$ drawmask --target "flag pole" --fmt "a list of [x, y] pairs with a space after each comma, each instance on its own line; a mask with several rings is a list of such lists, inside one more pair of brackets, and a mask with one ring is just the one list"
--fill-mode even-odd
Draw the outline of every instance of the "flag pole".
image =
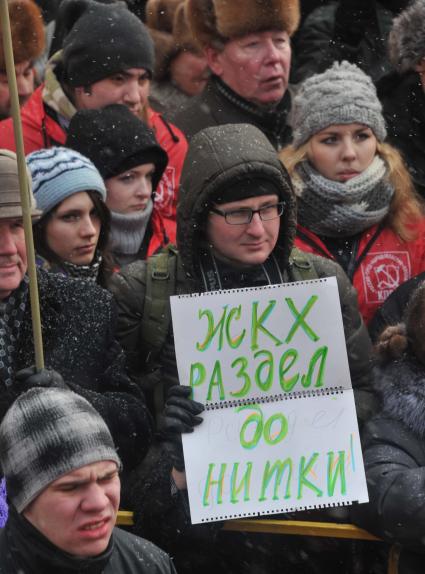
[[19, 101], [16, 78], [8, 5], [8, 0], [0, 0], [0, 22], [2, 34], [7, 77], [11, 101], [11, 106], [16, 146], [21, 203], [22, 207], [27, 256], [31, 307], [32, 322], [36, 368], [40, 371], [44, 366], [44, 360], [39, 299], [32, 226], [30, 192], [23, 140]]

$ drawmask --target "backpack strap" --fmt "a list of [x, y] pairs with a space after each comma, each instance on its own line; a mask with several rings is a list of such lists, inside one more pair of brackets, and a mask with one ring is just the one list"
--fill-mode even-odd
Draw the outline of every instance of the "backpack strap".
[[169, 300], [171, 295], [175, 294], [176, 280], [177, 256], [177, 250], [173, 245], [169, 245], [158, 253], [151, 256], [147, 259], [146, 276], [146, 288], [142, 319], [141, 320], [141, 336], [146, 354], [146, 363], [154, 361], [164, 344], [167, 336], [171, 319], [171, 310]]
[[301, 251], [297, 248], [293, 247], [290, 254], [289, 259], [289, 264], [290, 272], [294, 281], [302, 281], [315, 279], [319, 278], [319, 277], [313, 263], [312, 258], [309, 253]]

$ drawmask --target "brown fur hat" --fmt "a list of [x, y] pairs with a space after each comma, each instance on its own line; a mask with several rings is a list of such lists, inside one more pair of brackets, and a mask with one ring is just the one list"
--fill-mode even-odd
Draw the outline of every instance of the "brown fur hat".
[[[45, 41], [44, 25], [41, 12], [39, 8], [33, 0], [9, 0], [8, 5], [11, 29], [14, 58], [15, 64], [21, 63], [27, 60], [31, 61], [40, 56], [44, 49]], [[0, 30], [0, 69], [4, 70], [6, 66], [3, 49], [3, 38]]]
[[196, 53], [201, 53], [192, 36], [186, 17], [184, 0], [148, 0], [146, 7], [146, 22], [149, 28], [155, 47], [155, 59], [156, 63], [154, 76], [157, 81], [161, 81], [167, 77], [170, 63], [182, 50], [186, 50]]
[[299, 0], [186, 0], [186, 14], [194, 37], [202, 49], [211, 46], [220, 47], [228, 41], [248, 34], [270, 30], [284, 30], [291, 36], [297, 29], [300, 18]]
[[146, 13], [146, 23], [148, 27], [162, 32], [173, 33], [173, 24], [175, 12], [177, 8], [182, 2], [184, 0], [148, 0], [145, 11]]

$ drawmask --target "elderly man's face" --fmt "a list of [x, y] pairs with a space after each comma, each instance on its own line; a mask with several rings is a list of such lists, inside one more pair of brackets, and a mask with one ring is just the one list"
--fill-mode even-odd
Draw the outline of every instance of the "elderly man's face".
[[[35, 87], [35, 73], [31, 61], [25, 61], [15, 65], [15, 70], [19, 100], [22, 106], [29, 98], [33, 92]], [[0, 120], [7, 118], [11, 115], [11, 105], [10, 92], [6, 72], [2, 69], [0, 72]]]
[[208, 48], [206, 52], [209, 65], [214, 74], [220, 77], [231, 89], [244, 98], [256, 104], [262, 105], [276, 103], [281, 100], [288, 86], [291, 56], [290, 38], [286, 32], [278, 31], [267, 31], [261, 33], [251, 34], [227, 42], [223, 50], [219, 52], [212, 48]]
[[25, 238], [22, 218], [0, 219], [0, 300], [7, 298], [20, 284], [27, 270], [27, 262]]
[[53, 544], [60, 549], [74, 556], [85, 558], [97, 556], [106, 550], [115, 524], [120, 498], [120, 482], [116, 463], [112, 461], [101, 461], [84, 466], [69, 473], [51, 483], [23, 512], [27, 520]]

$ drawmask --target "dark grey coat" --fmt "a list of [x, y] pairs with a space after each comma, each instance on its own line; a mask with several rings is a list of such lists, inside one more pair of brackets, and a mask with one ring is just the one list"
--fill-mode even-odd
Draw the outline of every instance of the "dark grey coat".
[[392, 543], [397, 542], [403, 546], [399, 566], [399, 574], [419, 574], [424, 571], [425, 549], [425, 367], [409, 354], [404, 357], [389, 364], [378, 371], [376, 379], [383, 401], [383, 412], [366, 425], [362, 436], [363, 454], [366, 472], [370, 503], [351, 508], [354, 522]]
[[342, 2], [332, 2], [327, 5], [316, 8], [306, 19], [297, 33], [294, 45], [294, 55], [291, 76], [291, 81], [295, 83], [301, 82], [314, 74], [323, 72], [327, 69], [336, 61], [346, 60], [358, 66], [376, 82], [392, 69], [388, 58], [386, 45], [394, 14], [377, 2], [372, 1], [366, 2], [356, 1], [347, 2], [348, 7]]
[[[106, 421], [126, 470], [138, 464], [148, 450], [152, 436], [152, 422], [142, 394], [135, 384], [128, 377], [125, 370], [125, 355], [114, 337], [116, 315], [111, 294], [92, 282], [68, 278], [38, 270], [38, 277], [45, 366], [58, 371], [71, 389], [88, 400]], [[28, 302], [18, 339], [14, 366], [16, 371], [35, 364], [30, 306]], [[20, 392], [17, 386], [9, 393], [0, 380], [0, 403], [4, 409], [11, 398]]]
[[255, 126], [263, 132], [275, 149], [280, 150], [291, 141], [292, 131], [287, 122], [287, 116], [289, 112], [291, 99], [289, 91], [285, 93], [284, 97], [275, 109], [267, 111], [246, 100], [234, 92], [228, 87], [216, 76], [212, 76], [204, 90], [201, 94], [190, 99], [190, 102], [177, 113], [170, 116], [170, 120], [181, 129], [189, 141], [197, 133], [207, 127], [229, 124], [250, 124]]
[[0, 574], [147, 574], [176, 574], [174, 567], [168, 555], [149, 542], [117, 528], [113, 532], [113, 548], [105, 558], [87, 560], [74, 558], [58, 549], [54, 549], [52, 545], [38, 536], [35, 529], [27, 526], [24, 537], [11, 530], [9, 526], [0, 531]]

